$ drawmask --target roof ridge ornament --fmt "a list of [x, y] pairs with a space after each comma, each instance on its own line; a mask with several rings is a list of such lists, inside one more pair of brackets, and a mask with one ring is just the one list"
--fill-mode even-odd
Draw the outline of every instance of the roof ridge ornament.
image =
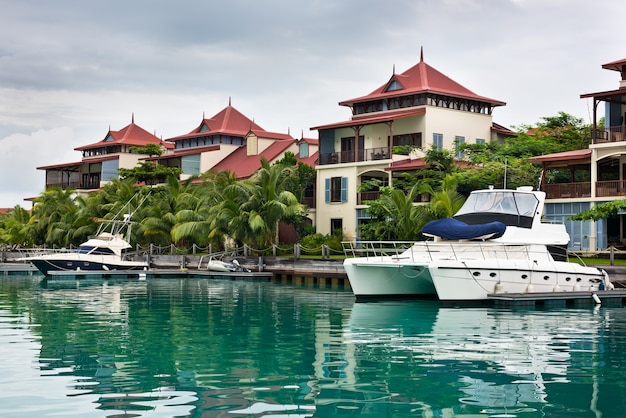
[[423, 62], [424, 61], [423, 46], [421, 46], [420, 51], [420, 62]]

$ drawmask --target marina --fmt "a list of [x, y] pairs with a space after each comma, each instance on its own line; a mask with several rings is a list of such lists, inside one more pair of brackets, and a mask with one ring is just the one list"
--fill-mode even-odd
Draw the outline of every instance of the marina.
[[236, 416], [257, 417], [402, 416], [439, 417], [471, 416], [523, 418], [541, 416], [565, 416], [575, 418], [594, 416], [622, 416], [626, 379], [619, 365], [626, 361], [626, 310], [606, 304], [574, 307], [531, 308], [475, 307], [462, 309], [431, 300], [356, 302], [351, 291], [314, 286], [212, 277], [172, 277], [143, 280], [57, 280], [44, 287], [39, 276], [0, 276], [0, 355], [5, 360], [0, 382], [0, 415], [4, 417], [79, 415], [83, 417], [120, 416], [153, 417]]

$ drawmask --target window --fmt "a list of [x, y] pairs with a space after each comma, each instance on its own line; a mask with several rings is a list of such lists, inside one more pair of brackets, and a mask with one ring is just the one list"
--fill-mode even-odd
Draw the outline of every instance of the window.
[[485, 144], [486, 140], [485, 142], [485, 139], [482, 139], [478, 138], [476, 140], [476, 144]]
[[332, 202], [347, 202], [347, 187], [348, 177], [333, 177], [325, 179], [325, 200], [327, 203]]
[[191, 155], [186, 155], [181, 158], [181, 167], [184, 174], [192, 175], [196, 175], [200, 174], [200, 154], [193, 154]]
[[342, 235], [343, 237], [343, 232], [342, 219], [338, 218], [340, 219], [331, 219], [331, 234], [334, 234], [336, 230], [337, 232], [337, 233]]
[[409, 134], [393, 135], [393, 146], [407, 146], [422, 147], [422, 137], [421, 133], [407, 133]]
[[442, 150], [443, 148], [443, 134], [437, 133], [433, 133], [433, 144], [437, 150]]
[[456, 136], [455, 139], [456, 157], [460, 159], [464, 157], [464, 152], [461, 148], [461, 147], [465, 142], [465, 138], [462, 136]]
[[299, 145], [299, 157], [302, 158], [308, 158], [309, 156], [309, 144], [305, 142], [301, 142]]
[[403, 87], [397, 80], [393, 80], [388, 86], [386, 90], [384, 90], [388, 92], [390, 91], [394, 91], [403, 89]]

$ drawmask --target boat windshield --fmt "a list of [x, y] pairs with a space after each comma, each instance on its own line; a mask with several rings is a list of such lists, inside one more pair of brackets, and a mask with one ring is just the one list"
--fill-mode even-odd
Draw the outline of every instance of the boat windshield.
[[514, 191], [502, 190], [477, 193], [472, 193], [468, 198], [460, 210], [456, 213], [454, 217], [467, 223], [473, 224], [497, 220], [509, 225], [513, 225], [525, 227], [530, 227], [538, 207], [539, 201], [535, 195], [531, 193], [523, 193]]
[[115, 254], [110, 248], [102, 247], [96, 247], [84, 245], [82, 245], [77, 248], [77, 253], [86, 254], [102, 255], [106, 255]]

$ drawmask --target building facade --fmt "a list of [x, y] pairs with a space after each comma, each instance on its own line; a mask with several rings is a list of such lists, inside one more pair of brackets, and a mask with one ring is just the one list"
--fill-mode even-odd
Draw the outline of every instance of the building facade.
[[[588, 149], [540, 156], [535, 158], [535, 162], [542, 164], [544, 173], [554, 170], [570, 171], [570, 181], [566, 182], [547, 183], [543, 180], [541, 188], [546, 192], [547, 198], [545, 208], [547, 218], [565, 223], [571, 238], [569, 249], [590, 251], [603, 250], [611, 246], [623, 247], [626, 243], [626, 220], [622, 213], [597, 221], [572, 221], [567, 218], [571, 216], [605, 202], [626, 198], [626, 58], [602, 65], [603, 69], [615, 71], [620, 74], [618, 89], [585, 94], [579, 97], [593, 102], [593, 122], [591, 134], [591, 143]], [[604, 113], [604, 124], [599, 126], [598, 110], [602, 105]]]
[[481, 143], [490, 141], [503, 133], [511, 133], [507, 129], [493, 123], [492, 114], [495, 107], [504, 106], [504, 102], [477, 95], [429, 65], [424, 61], [422, 52], [419, 63], [400, 74], [393, 73], [389, 80], [372, 92], [363, 96], [338, 103], [350, 108], [352, 114], [349, 120], [313, 127], [319, 134], [319, 159], [317, 167], [317, 232], [324, 234], [340, 231], [346, 239], [357, 239], [359, 224], [367, 219], [364, 201], [377, 198], [375, 193], [361, 191], [361, 186], [372, 179], [378, 179], [382, 185], [392, 185], [394, 173], [413, 170], [423, 166], [424, 151], [433, 148], [455, 150], [460, 143]]
[[174, 147], [135, 124], [133, 116], [130, 124], [118, 131], [109, 130], [102, 140], [97, 142], [75, 148], [75, 150], [82, 152], [82, 159], [75, 162], [36, 167], [40, 170], [45, 170], [45, 189], [55, 186], [65, 189], [72, 188], [85, 193], [99, 189], [105, 183], [118, 178], [118, 168], [134, 168], [145, 155], [132, 152], [131, 147], [141, 147], [150, 144], [157, 144], [165, 151]]

